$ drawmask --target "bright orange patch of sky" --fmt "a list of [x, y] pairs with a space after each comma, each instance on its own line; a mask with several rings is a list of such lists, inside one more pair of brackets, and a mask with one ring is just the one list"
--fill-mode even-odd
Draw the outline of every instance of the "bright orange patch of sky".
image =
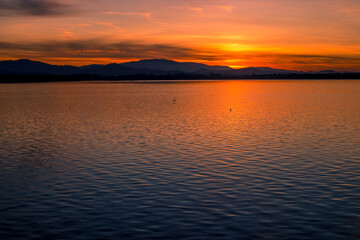
[[58, 64], [81, 65], [99, 63], [124, 62], [134, 60], [154, 58], [163, 58], [184, 61], [200, 62], [211, 65], [225, 65], [238, 68], [253, 66], [303, 70], [316, 70], [327, 69], [360, 71], [360, 0], [299, 0], [295, 1], [283, 0], [172, 0], [142, 0], [130, 1], [108, 0], [69, 0], [65, 1], [55, 0], [27, 0], [29, 4], [25, 9], [19, 0], [0, 0], [0, 60], [24, 58]]

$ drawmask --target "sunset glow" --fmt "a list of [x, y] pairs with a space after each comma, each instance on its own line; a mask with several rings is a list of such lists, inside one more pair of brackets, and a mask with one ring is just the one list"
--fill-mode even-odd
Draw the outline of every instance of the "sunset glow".
[[69, 64], [77, 66], [98, 63], [118, 63], [141, 59], [158, 58], [171, 59], [182, 62], [189, 61], [215, 65], [225, 65], [238, 68], [254, 66], [302, 70], [321, 70], [326, 69], [360, 71], [360, 0], [319, 0], [315, 1], [305, 0], [294, 1], [284, 0], [201, 0], [171, 1], [159, 0], [147, 1], [143, 0], [129, 1], [105, 0], [69, 0], [65, 1], [55, 0], [0, 0], [0, 60], [25, 58], [55, 64]]

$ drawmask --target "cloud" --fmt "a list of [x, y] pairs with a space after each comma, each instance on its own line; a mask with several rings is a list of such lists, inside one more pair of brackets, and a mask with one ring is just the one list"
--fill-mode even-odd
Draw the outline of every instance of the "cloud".
[[235, 7], [236, 6], [215, 6], [218, 8], [228, 12], [231, 13]]
[[4, 15], [19, 15], [42, 16], [46, 16], [61, 15], [66, 14], [73, 11], [70, 5], [62, 3], [65, 1], [55, 0], [0, 0], [0, 13]]
[[273, 57], [275, 61], [278, 59], [286, 59], [291, 62], [296, 62], [309, 65], [324, 64], [328, 65], [345, 64], [352, 65], [356, 64], [360, 66], [360, 55], [355, 55], [351, 56], [345, 55], [344, 56], [340, 55], [314, 55], [292, 54], [272, 54]]
[[204, 8], [196, 7], [190, 7], [189, 10], [202, 14], [203, 14]]
[[238, 55], [236, 58], [240, 60], [244, 63], [249, 66], [250, 65], [246, 63], [257, 63], [257, 66], [268, 66], [276, 68], [284, 68], [298, 70], [317, 70], [327, 68], [325, 69], [360, 71], [360, 54], [346, 55], [315, 55], [295, 54], [273, 53], [264, 53], [258, 52], [248, 54]]
[[115, 15], [130, 16], [140, 16], [150, 19], [152, 15], [152, 13], [148, 12], [104, 12], [103, 14], [111, 15]]
[[104, 26], [111, 28], [113, 28], [113, 29], [118, 31], [122, 30], [120, 27], [115, 24], [111, 22], [95, 22], [96, 24]]
[[22, 42], [13, 43], [11, 42], [0, 42], [0, 54], [12, 58], [43, 58], [50, 57], [73, 58], [110, 58], [119, 59], [148, 58], [172, 58], [170, 59], [187, 58], [210, 59], [215, 56], [213, 56], [194, 49], [166, 44], [149, 44], [137, 42], [125, 42], [107, 43], [100, 40], [95, 39], [91, 40], [75, 40], [59, 41], [37, 42], [28, 43]]
[[61, 37], [71, 40], [75, 38], [74, 35], [74, 33], [69, 31], [63, 31], [60, 35]]

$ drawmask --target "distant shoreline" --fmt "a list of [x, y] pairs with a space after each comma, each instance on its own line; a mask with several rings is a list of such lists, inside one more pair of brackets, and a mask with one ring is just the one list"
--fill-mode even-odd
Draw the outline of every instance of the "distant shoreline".
[[360, 80], [360, 73], [347, 73], [311, 74], [305, 73], [307, 74], [282, 74], [260, 75], [234, 76], [210, 75], [184, 74], [149, 75], [143, 74], [126, 75], [116, 76], [107, 76], [83, 74], [75, 75], [55, 75], [33, 74], [27, 74], [21, 75], [22, 74], [0, 75], [0, 83], [25, 83], [48, 82], [64, 82], [87, 81], [127, 81], [127, 82], [137, 80], [164, 80], [168, 81], [177, 80]]

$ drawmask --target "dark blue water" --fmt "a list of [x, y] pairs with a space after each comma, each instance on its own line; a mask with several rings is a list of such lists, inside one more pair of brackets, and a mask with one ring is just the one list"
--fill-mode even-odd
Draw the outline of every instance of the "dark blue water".
[[305, 239], [360, 239], [360, 81], [237, 81], [223, 82], [158, 83], [154, 84], [140, 83], [78, 83], [12, 84], [0, 85], [0, 239]]

